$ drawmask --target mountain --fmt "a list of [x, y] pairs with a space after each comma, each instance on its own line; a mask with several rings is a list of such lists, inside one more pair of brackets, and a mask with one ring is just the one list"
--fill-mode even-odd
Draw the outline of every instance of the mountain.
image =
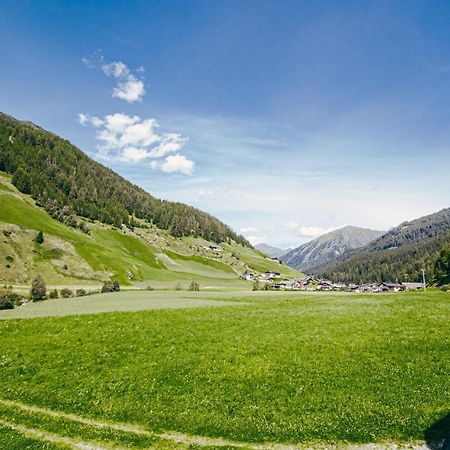
[[286, 264], [299, 270], [308, 271], [312, 268], [321, 265], [327, 264], [346, 252], [364, 246], [384, 233], [379, 231], [351, 226], [346, 226], [325, 234], [292, 250], [284, 255], [282, 259]]
[[[70, 286], [83, 285], [97, 285], [103, 280], [112, 278], [126, 285], [172, 288], [179, 282], [185, 287], [193, 280], [199, 281], [201, 286], [215, 287], [234, 286], [246, 287], [248, 283], [239, 280], [238, 275], [248, 272], [280, 271], [286, 278], [298, 275], [293, 269], [266, 259], [243, 238], [213, 216], [184, 204], [162, 201], [157, 199], [90, 158], [67, 141], [28, 122], [22, 122], [1, 113], [0, 125], [0, 283], [29, 284], [34, 276], [41, 273], [49, 284]], [[37, 232], [43, 232], [44, 242], [36, 242]]]
[[275, 247], [265, 243], [263, 243], [256, 245], [255, 248], [256, 249], [263, 253], [272, 257], [276, 257], [279, 258], [287, 253], [292, 250], [290, 249], [283, 249]]
[[434, 276], [434, 267], [437, 259], [442, 250], [450, 247], [450, 207], [412, 221], [405, 222], [387, 232], [369, 244], [356, 250], [349, 252], [331, 263], [311, 268], [316, 275], [346, 282], [377, 282], [385, 280], [398, 280], [403, 281], [407, 279], [411, 281], [420, 280], [424, 268], [430, 281]]
[[237, 234], [226, 225], [211, 215], [184, 204], [159, 200], [107, 168], [96, 162], [67, 141], [31, 123], [17, 120], [0, 112], [0, 170], [13, 175], [13, 183], [21, 193], [29, 194], [54, 217], [63, 222], [70, 224], [76, 224], [75, 216], [83, 217], [120, 227], [124, 224], [133, 226], [138, 218], [169, 232], [173, 237], [191, 236], [200, 237], [217, 243], [234, 241], [246, 246], [251, 246], [245, 238]]

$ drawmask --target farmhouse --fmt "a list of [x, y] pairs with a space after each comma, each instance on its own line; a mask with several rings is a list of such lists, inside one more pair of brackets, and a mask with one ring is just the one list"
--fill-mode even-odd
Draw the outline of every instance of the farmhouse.
[[362, 293], [370, 293], [381, 292], [381, 287], [375, 283], [368, 283], [357, 286], [354, 290], [355, 292]]
[[384, 292], [397, 292], [402, 290], [405, 288], [402, 286], [403, 285], [396, 282], [382, 282], [379, 286], [380, 290]]
[[419, 282], [403, 282], [402, 285], [406, 291], [411, 291], [423, 289], [423, 284]]
[[326, 291], [330, 291], [333, 290], [333, 284], [331, 281], [327, 280], [320, 280], [317, 287], [318, 290]]
[[241, 279], [250, 281], [255, 279], [255, 275], [251, 273], [245, 273], [240, 276]]
[[281, 276], [280, 272], [268, 271], [266, 271], [264, 275], [266, 279], [271, 279], [276, 278]]

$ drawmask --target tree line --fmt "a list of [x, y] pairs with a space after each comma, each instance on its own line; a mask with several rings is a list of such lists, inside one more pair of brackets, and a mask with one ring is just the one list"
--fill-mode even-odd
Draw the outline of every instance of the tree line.
[[444, 233], [443, 235], [428, 239], [422, 242], [405, 245], [397, 248], [390, 248], [374, 252], [366, 251], [357, 252], [345, 260], [331, 263], [321, 268], [311, 269], [315, 275], [335, 281], [360, 284], [365, 282], [400, 281], [420, 281], [422, 277], [422, 269], [425, 269], [428, 281], [439, 285], [448, 284], [450, 280], [450, 233]]

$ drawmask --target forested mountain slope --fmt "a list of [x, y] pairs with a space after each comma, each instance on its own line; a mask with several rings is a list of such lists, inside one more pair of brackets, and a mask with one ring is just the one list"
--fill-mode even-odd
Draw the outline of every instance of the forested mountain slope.
[[312, 267], [328, 263], [332, 261], [346, 252], [363, 246], [380, 236], [384, 232], [351, 226], [344, 227], [333, 231], [323, 235], [292, 250], [284, 255], [282, 259], [285, 263], [299, 270], [307, 271]]
[[134, 225], [136, 219], [141, 219], [169, 232], [173, 237], [190, 236], [199, 237], [219, 243], [233, 241], [250, 247], [246, 239], [232, 231], [228, 226], [209, 214], [184, 204], [159, 200], [92, 159], [67, 141], [28, 122], [22, 122], [0, 112], [0, 170], [13, 175], [13, 183], [22, 193], [29, 194], [55, 218], [72, 226], [79, 226], [76, 215], [119, 227], [123, 224]]
[[354, 251], [349, 252], [337, 260], [329, 264], [311, 268], [309, 272], [336, 280], [347, 282], [378, 282], [384, 280], [421, 280], [422, 268], [426, 270], [429, 280], [433, 279], [436, 260], [442, 249], [450, 247], [450, 207], [436, 213], [425, 216], [418, 219], [400, 224], [366, 246]]

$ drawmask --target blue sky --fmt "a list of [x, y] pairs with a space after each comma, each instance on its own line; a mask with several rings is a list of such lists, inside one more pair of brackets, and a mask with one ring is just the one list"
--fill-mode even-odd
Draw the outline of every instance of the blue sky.
[[263, 241], [283, 247], [298, 245], [322, 233], [347, 224], [380, 229], [450, 206], [450, 3], [443, 1], [236, 1], [35, 1], [1, 1], [0, 32], [0, 110], [22, 119], [28, 119], [68, 139], [96, 159], [158, 197], [186, 202], [212, 213], [257, 243]]

